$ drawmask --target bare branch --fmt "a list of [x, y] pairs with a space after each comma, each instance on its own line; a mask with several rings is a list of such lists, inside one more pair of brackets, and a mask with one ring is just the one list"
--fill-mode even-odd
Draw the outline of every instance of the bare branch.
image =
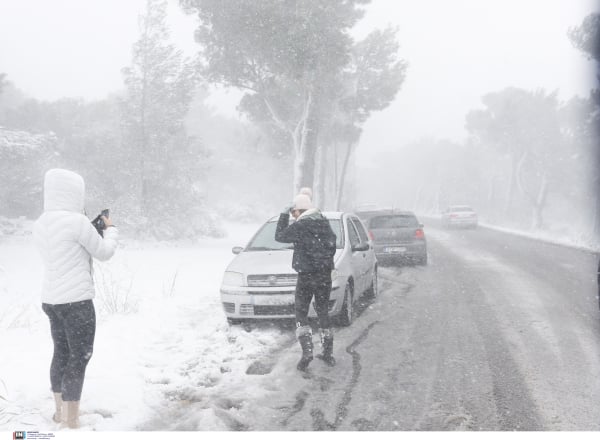
[[293, 137], [294, 133], [295, 132], [291, 131], [285, 122], [280, 118], [267, 97], [263, 92], [262, 96], [266, 106], [274, 120], [277, 125], [283, 130], [292, 134]]

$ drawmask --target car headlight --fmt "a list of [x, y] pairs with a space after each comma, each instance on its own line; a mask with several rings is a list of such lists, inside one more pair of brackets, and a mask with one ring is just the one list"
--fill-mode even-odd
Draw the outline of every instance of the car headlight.
[[244, 278], [243, 274], [238, 272], [226, 271], [224, 274], [222, 283], [223, 285], [240, 287], [245, 285]]

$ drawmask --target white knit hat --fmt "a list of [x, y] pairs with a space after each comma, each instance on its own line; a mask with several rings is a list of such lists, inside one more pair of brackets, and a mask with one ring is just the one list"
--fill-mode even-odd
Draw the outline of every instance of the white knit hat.
[[308, 197], [312, 199], [313, 193], [311, 188], [307, 187], [302, 187], [299, 192], [299, 194], [304, 194], [308, 196]]
[[294, 209], [303, 210], [307, 210], [313, 208], [311, 200], [309, 196], [305, 194], [301, 193], [294, 198]]

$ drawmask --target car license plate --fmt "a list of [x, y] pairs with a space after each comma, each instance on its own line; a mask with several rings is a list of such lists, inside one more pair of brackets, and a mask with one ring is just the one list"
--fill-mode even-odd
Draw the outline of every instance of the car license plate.
[[386, 247], [385, 249], [384, 247], [384, 252], [389, 253], [401, 253], [406, 251], [406, 248], [404, 247]]
[[261, 301], [260, 300], [260, 305], [280, 306], [293, 305], [294, 303], [293, 296], [290, 300], [290, 298], [283, 298], [280, 297], [276, 298], [266, 298]]

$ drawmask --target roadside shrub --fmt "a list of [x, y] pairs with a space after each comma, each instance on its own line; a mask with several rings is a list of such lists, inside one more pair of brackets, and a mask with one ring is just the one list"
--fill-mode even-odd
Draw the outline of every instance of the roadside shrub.
[[107, 263], [94, 262], [94, 281], [97, 295], [96, 297], [99, 305], [100, 311], [110, 315], [113, 314], [126, 314], [138, 312], [139, 301], [131, 296], [133, 278], [117, 278]]

